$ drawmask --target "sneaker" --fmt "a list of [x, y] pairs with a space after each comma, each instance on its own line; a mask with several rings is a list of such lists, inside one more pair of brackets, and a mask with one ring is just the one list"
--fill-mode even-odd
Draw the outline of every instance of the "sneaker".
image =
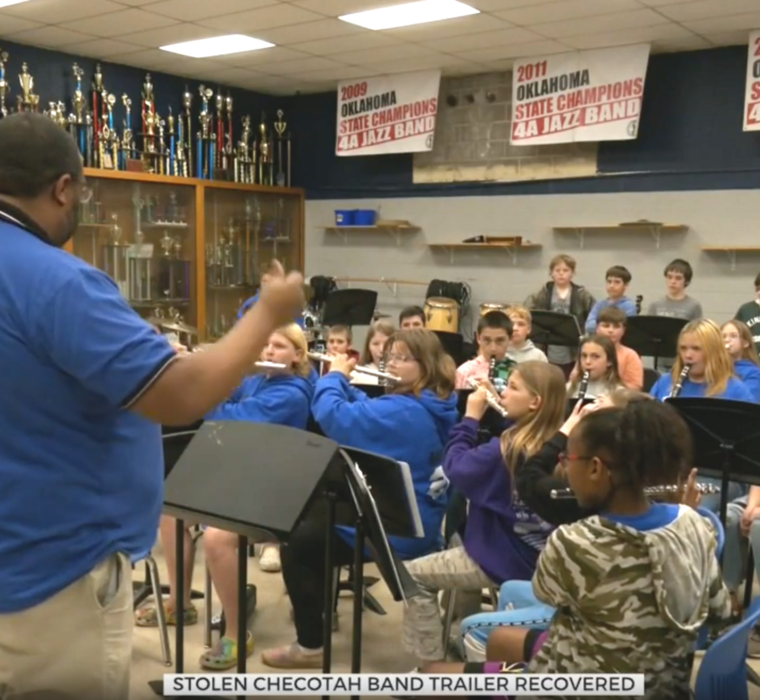
[[[153, 628], [158, 627], [158, 614], [156, 606], [152, 605], [148, 605], [137, 610], [135, 614], [135, 624], [140, 627], [149, 627]], [[191, 626], [197, 624], [198, 620], [198, 612], [196, 606], [191, 606], [183, 611], [183, 626]], [[164, 603], [164, 609], [166, 624], [170, 626], [176, 626], [177, 620], [177, 615], [175, 610], [169, 610]]]
[[260, 571], [271, 573], [277, 573], [281, 571], [280, 552], [279, 545], [267, 545], [262, 546], [259, 564]]
[[276, 648], [262, 652], [262, 661], [267, 667], [282, 669], [321, 669], [323, 665], [323, 653], [321, 649], [313, 652], [306, 652], [296, 643]]
[[[217, 671], [227, 670], [236, 666], [238, 661], [238, 653], [236, 640], [224, 635], [214, 646], [200, 657], [199, 663], [201, 667], [208, 670]], [[246, 656], [250, 656], [253, 652], [254, 644], [252, 633], [250, 631], [247, 633], [246, 646]]]

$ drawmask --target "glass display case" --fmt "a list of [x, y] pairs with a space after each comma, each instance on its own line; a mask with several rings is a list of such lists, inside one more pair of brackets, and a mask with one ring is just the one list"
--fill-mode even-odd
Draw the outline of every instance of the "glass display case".
[[235, 323], [238, 311], [243, 302], [255, 294], [263, 274], [275, 258], [287, 269], [303, 269], [302, 251], [303, 243], [303, 197], [300, 191], [279, 189], [271, 192], [259, 188], [214, 182], [204, 183], [204, 247], [206, 294], [205, 314], [206, 318], [205, 337], [210, 340], [220, 337]]
[[73, 253], [108, 274], [116, 283], [123, 296], [140, 315], [146, 318], [166, 318], [191, 327], [198, 327], [196, 254], [195, 187], [181, 184], [167, 184], [142, 178], [136, 181], [127, 173], [118, 178], [106, 178], [88, 173], [87, 181], [93, 195], [88, 203], [81, 205], [78, 231], [73, 240]]

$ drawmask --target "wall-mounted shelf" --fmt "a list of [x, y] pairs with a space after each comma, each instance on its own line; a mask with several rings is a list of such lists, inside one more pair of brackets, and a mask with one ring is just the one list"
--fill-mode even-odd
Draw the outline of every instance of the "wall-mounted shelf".
[[565, 226], [553, 227], [554, 232], [560, 234], [572, 234], [578, 237], [580, 249], [584, 247], [586, 233], [616, 232], [641, 233], [648, 233], [652, 235], [656, 244], [656, 249], [660, 248], [662, 234], [668, 234], [685, 233], [689, 227], [683, 224], [666, 224], [655, 222], [642, 221], [622, 224], [579, 226]]
[[731, 271], [734, 271], [736, 267], [736, 257], [737, 253], [744, 253], [760, 255], [760, 247], [746, 246], [712, 246], [708, 247], [702, 247], [701, 251], [709, 254], [712, 253], [724, 253], [728, 255]]
[[449, 252], [450, 263], [453, 264], [455, 252], [465, 250], [482, 252], [488, 250], [503, 251], [511, 256], [513, 265], [517, 264], [518, 250], [537, 250], [542, 248], [541, 244], [527, 243], [517, 245], [506, 243], [441, 243], [428, 245], [429, 248], [435, 250], [444, 250]]
[[321, 227], [326, 233], [336, 233], [342, 235], [344, 242], [348, 242], [348, 233], [387, 233], [395, 238], [397, 245], [400, 245], [402, 235], [419, 232], [420, 227], [405, 222], [396, 224], [384, 223], [368, 226], [329, 226]]
[[421, 286], [428, 287], [430, 282], [424, 282], [382, 277], [372, 278], [334, 277], [334, 281], [344, 284], [348, 287], [354, 283], [363, 283], [382, 284], [386, 285], [394, 297], [398, 297], [398, 285]]

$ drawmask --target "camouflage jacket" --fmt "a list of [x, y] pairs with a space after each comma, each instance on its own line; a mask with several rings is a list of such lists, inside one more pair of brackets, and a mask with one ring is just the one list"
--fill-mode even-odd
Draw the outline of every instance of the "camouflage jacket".
[[559, 527], [550, 537], [540, 557], [533, 580], [533, 593], [542, 601], [557, 608], [546, 641], [529, 665], [528, 673], [645, 673], [648, 700], [681, 700], [689, 697], [690, 661], [698, 630], [707, 618], [726, 618], [730, 613], [729, 593], [723, 582], [716, 557], [716, 537], [711, 525], [694, 510], [680, 505], [676, 518], [666, 526], [646, 531], [639, 531], [597, 516]]

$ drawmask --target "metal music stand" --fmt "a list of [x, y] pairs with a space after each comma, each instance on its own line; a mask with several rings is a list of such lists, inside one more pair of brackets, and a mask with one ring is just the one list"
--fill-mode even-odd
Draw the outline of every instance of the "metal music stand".
[[438, 337], [445, 352], [453, 358], [457, 367], [467, 360], [464, 348], [464, 339], [461, 334], [444, 331], [433, 331]]
[[322, 325], [327, 326], [335, 325], [360, 326], [366, 326], [372, 323], [378, 296], [376, 291], [361, 289], [343, 289], [330, 292], [325, 303]]
[[679, 334], [688, 321], [683, 319], [659, 316], [634, 316], [627, 319], [625, 333], [622, 339], [623, 345], [632, 348], [641, 356], [654, 357], [654, 369], [658, 369], [658, 359], [675, 357], [677, 353], [677, 342]]
[[531, 312], [532, 320], [532, 330], [530, 338], [536, 345], [546, 347], [550, 345], [577, 348], [579, 345], [582, 332], [576, 317], [572, 315], [548, 311], [536, 310]]
[[760, 486], [760, 405], [730, 400], [709, 398], [674, 398], [667, 400], [681, 415], [689, 426], [692, 435], [694, 460], [700, 474], [721, 479], [720, 518], [725, 525], [726, 519], [729, 481], [736, 481]]

